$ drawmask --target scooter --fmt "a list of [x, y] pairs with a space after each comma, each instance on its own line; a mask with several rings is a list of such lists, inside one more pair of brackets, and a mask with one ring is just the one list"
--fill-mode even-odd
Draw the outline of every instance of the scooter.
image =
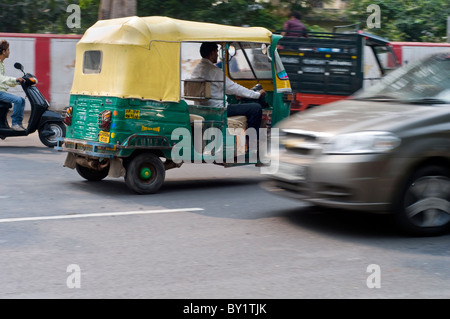
[[38, 131], [40, 141], [48, 147], [52, 148], [56, 146], [58, 138], [64, 138], [66, 134], [66, 127], [63, 121], [62, 115], [56, 112], [48, 110], [50, 106], [48, 102], [36, 86], [38, 81], [34, 75], [25, 72], [21, 63], [15, 63], [14, 67], [24, 73], [23, 79], [25, 80], [21, 85], [31, 105], [31, 112], [28, 124], [28, 126], [25, 131], [16, 131], [11, 128], [8, 122], [7, 117], [8, 112], [14, 106], [10, 103], [0, 102], [0, 139], [4, 139], [7, 137], [26, 136]]

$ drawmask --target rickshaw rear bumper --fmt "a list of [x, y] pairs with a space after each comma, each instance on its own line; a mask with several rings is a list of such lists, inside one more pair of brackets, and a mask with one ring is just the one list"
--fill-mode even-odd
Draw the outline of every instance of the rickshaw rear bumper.
[[116, 156], [118, 149], [117, 145], [98, 142], [66, 138], [57, 138], [57, 144], [54, 149], [61, 152], [67, 152], [79, 155], [88, 157], [105, 158], [113, 158]]

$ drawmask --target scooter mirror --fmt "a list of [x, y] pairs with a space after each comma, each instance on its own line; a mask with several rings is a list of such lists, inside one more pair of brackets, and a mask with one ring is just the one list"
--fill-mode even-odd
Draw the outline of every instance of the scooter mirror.
[[23, 65], [20, 63], [16, 62], [14, 65], [15, 68], [22, 71], [23, 73]]

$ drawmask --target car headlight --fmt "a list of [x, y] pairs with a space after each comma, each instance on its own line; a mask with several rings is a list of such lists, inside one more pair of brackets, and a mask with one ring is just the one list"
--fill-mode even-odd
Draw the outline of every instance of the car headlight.
[[337, 135], [329, 140], [326, 144], [323, 152], [326, 154], [359, 154], [382, 153], [390, 151], [399, 146], [401, 142], [400, 138], [390, 132], [372, 131], [363, 131], [365, 132], [360, 132]]

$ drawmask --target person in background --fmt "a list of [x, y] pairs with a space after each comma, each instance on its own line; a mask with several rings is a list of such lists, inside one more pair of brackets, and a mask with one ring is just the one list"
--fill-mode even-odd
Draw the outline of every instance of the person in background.
[[289, 16], [289, 19], [284, 23], [283, 28], [283, 32], [281, 32], [282, 37], [283, 36], [295, 36], [308, 37], [307, 34], [307, 30], [304, 24], [300, 21], [301, 17], [300, 13], [296, 11], [292, 11]]
[[10, 53], [9, 44], [6, 40], [0, 40], [0, 101], [9, 103], [13, 103], [13, 112], [11, 116], [12, 122], [11, 129], [18, 131], [25, 131], [25, 129], [22, 125], [23, 118], [24, 116], [25, 102], [24, 98], [16, 96], [12, 94], [7, 93], [8, 88], [16, 86], [19, 83], [23, 83], [25, 80], [22, 78], [16, 78], [5, 75], [5, 71], [4, 60], [9, 57]]

